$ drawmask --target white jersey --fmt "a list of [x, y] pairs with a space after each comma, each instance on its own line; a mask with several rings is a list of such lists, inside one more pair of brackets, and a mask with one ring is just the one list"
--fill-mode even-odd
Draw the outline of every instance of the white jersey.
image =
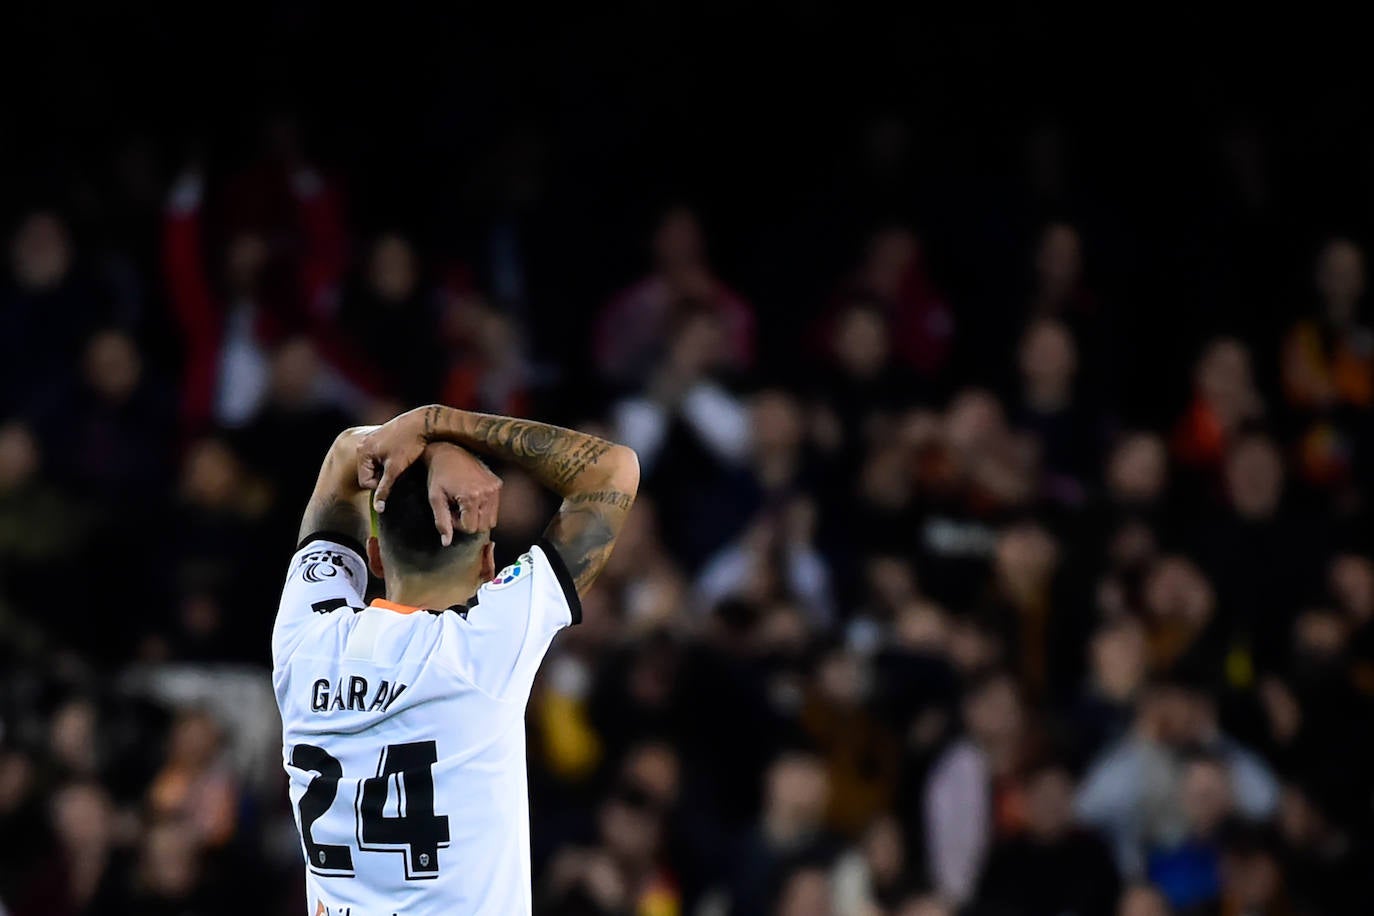
[[580, 621], [580, 604], [565, 565], [552, 546], [534, 546], [464, 605], [442, 611], [407, 608], [380, 601], [364, 607], [367, 573], [360, 546], [325, 532], [307, 538], [292, 560], [273, 632], [273, 684], [283, 723], [283, 753], [292, 804], [307, 863], [308, 916], [528, 915], [532, 909], [524, 713], [534, 676], [557, 630]]

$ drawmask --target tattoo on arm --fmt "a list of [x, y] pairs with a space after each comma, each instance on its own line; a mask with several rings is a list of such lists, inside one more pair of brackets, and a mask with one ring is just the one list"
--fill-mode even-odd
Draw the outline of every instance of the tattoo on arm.
[[633, 496], [615, 491], [602, 492], [567, 498], [545, 532], [545, 538], [555, 547], [571, 573], [579, 595], [584, 596], [609, 559], [620, 527], [633, 500]]
[[619, 490], [600, 490], [574, 494], [568, 497], [568, 502], [577, 504], [586, 503], [594, 503], [608, 506], [628, 512], [634, 501], [634, 497]]
[[[551, 425], [508, 417], [473, 415], [458, 443], [512, 461], [534, 476], [539, 483], [565, 498], [559, 511], [544, 533], [569, 569], [579, 595], [584, 595], [608, 562], [617, 537], [634, 502], [639, 472], [631, 452], [625, 461], [626, 450], [598, 437]], [[617, 449], [616, 460], [597, 464], [612, 451]]]
[[427, 438], [432, 434], [443, 409], [440, 405], [432, 405], [426, 409], [424, 417], [424, 434]]
[[548, 486], [556, 490], [567, 487], [611, 449], [614, 445], [597, 437], [550, 425], [517, 419], [484, 415], [476, 418], [472, 437], [499, 454], [508, 454]]

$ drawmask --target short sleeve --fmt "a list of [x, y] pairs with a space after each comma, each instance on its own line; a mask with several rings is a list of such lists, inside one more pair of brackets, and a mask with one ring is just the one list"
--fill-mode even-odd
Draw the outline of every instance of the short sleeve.
[[367, 569], [361, 546], [346, 536], [320, 532], [303, 539], [291, 561], [278, 609], [272, 639], [272, 655], [274, 664], [288, 656], [298, 645], [310, 621], [321, 615], [333, 613], [344, 607], [362, 607], [367, 584]]
[[541, 541], [482, 586], [463, 614], [445, 614], [447, 631], [440, 653], [442, 662], [486, 693], [499, 699], [526, 700], [542, 659], [559, 629], [581, 622], [582, 607], [569, 571], [554, 547]]

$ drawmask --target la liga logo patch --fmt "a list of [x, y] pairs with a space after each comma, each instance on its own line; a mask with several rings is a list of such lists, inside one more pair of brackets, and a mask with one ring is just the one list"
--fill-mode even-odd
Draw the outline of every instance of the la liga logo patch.
[[512, 564], [504, 569], [492, 580], [487, 584], [487, 588], [498, 589], [508, 586], [524, 575], [527, 575], [532, 563], [531, 556], [527, 553], [519, 558]]

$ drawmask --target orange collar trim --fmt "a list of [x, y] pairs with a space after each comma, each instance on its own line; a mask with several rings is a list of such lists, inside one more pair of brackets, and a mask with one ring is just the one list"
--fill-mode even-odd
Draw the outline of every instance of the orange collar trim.
[[383, 598], [375, 598], [369, 606], [388, 610], [402, 614], [410, 614], [423, 609], [419, 607], [410, 606], [389, 601]]

